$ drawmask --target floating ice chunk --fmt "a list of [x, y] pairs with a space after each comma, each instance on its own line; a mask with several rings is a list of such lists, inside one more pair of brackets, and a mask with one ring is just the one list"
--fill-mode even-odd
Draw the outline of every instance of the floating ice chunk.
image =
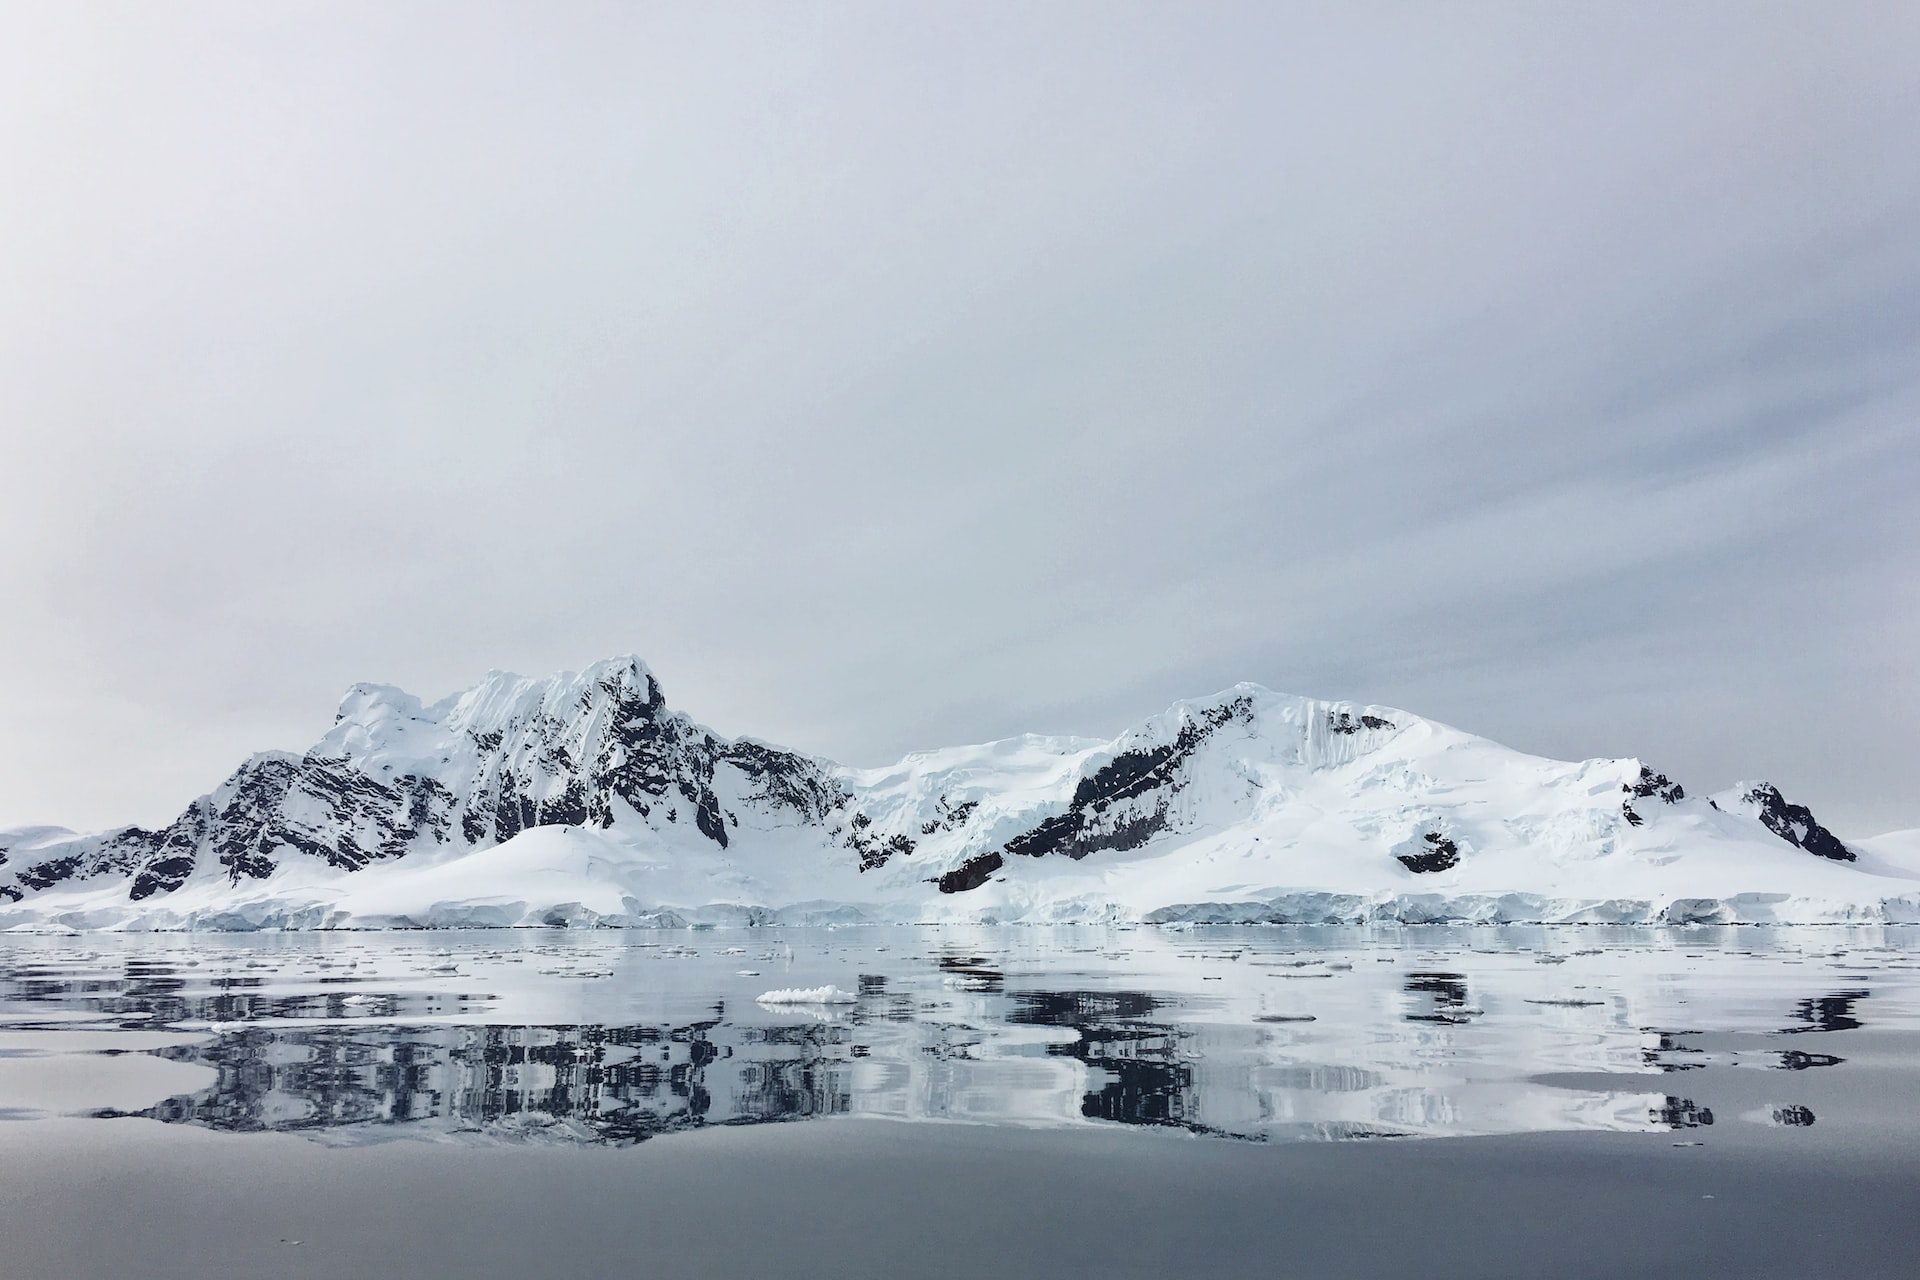
[[758, 1003], [776, 1005], [819, 1004], [849, 1004], [858, 1002], [856, 996], [833, 985], [829, 984], [811, 988], [785, 988], [768, 991], [757, 996]]

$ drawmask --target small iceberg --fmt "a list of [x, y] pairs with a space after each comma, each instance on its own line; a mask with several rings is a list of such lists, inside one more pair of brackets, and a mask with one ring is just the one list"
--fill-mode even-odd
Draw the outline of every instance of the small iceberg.
[[783, 988], [765, 992], [757, 997], [757, 1003], [773, 1005], [839, 1004], [857, 1003], [857, 996], [830, 984], [811, 988]]

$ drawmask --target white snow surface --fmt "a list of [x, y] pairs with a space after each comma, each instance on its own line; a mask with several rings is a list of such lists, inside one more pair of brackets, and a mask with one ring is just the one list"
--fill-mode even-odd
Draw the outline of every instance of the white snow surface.
[[[697, 829], [693, 808], [669, 794], [645, 815], [618, 801], [604, 824], [536, 826], [484, 847], [420, 838], [401, 855], [347, 872], [313, 856], [287, 856], [263, 879], [237, 879], [206, 855], [178, 889], [132, 902], [125, 875], [64, 883], [0, 907], [0, 924], [90, 929], [399, 927], [909, 922], [963, 919], [998, 922], [1267, 920], [1783, 921], [1920, 920], [1920, 831], [1854, 842], [1854, 864], [1816, 858], [1775, 835], [1748, 813], [1715, 807], [1703, 796], [1630, 798], [1637, 826], [1622, 809], [1643, 768], [1640, 759], [1561, 761], [1535, 757], [1398, 709], [1293, 696], [1246, 684], [1177, 705], [1108, 741], [1037, 735], [913, 754], [885, 768], [857, 769], [805, 757], [844, 797], [824, 818], [767, 803], [749, 774], [723, 762], [711, 782], [728, 823], [725, 847]], [[387, 685], [349, 689], [334, 727], [307, 755], [375, 779], [414, 774], [438, 779], [457, 802], [504, 767], [557, 790], [566, 781], [552, 745], [604, 742], [607, 681], [652, 681], [637, 659], [619, 659], [539, 682], [495, 672], [473, 689], [431, 705]], [[1074, 808], [1077, 794], [1103, 767], [1192, 741], [1191, 749], [1091, 810], [1086, 828], [1103, 837], [1146, 824], [1144, 843], [1113, 839], [1079, 857], [1008, 853], [1007, 842]], [[106, 839], [36, 827], [0, 834], [12, 862]], [[1002, 864], [967, 892], [940, 892], [938, 878], [999, 852]], [[1431, 849], [1436, 836], [1454, 844], [1457, 864], [1416, 874], [1398, 859]], [[911, 845], [865, 871], [850, 839]], [[324, 808], [307, 813], [297, 787], [287, 802], [288, 822], [325, 826]], [[548, 727], [541, 747], [520, 730], [535, 721]], [[209, 798], [223, 804], [245, 768]], [[300, 760], [273, 752], [248, 763]]]

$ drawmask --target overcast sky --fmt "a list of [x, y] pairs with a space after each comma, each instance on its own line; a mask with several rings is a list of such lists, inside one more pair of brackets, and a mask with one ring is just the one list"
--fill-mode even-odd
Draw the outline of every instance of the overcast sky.
[[1700, 791], [1765, 776], [1852, 836], [1920, 822], [1920, 6], [1912, 4], [898, 4], [0, 4], [0, 824], [163, 822], [256, 749], [310, 745], [349, 682], [381, 679], [436, 698], [497, 667], [539, 675], [631, 651], [649, 660], [673, 702], [708, 724], [861, 763], [1029, 730], [1110, 734], [1180, 698], [1250, 679], [1287, 691], [1392, 704], [1555, 757], [1639, 755]]

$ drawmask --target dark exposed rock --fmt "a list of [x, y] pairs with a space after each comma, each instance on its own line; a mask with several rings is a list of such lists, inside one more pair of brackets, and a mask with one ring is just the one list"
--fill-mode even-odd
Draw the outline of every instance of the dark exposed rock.
[[696, 812], [696, 824], [701, 832], [724, 848], [728, 845], [728, 837], [725, 824], [722, 820], [717, 800], [710, 791], [701, 796]]
[[878, 868], [896, 856], [910, 856], [917, 847], [915, 841], [903, 833], [884, 835], [874, 828], [871, 818], [863, 812], [857, 811], [850, 818], [847, 828], [839, 834], [857, 855], [860, 872], [864, 872]]
[[1392, 721], [1368, 714], [1357, 717], [1346, 711], [1330, 712], [1328, 714], [1328, 727], [1332, 732], [1342, 735], [1358, 734], [1362, 729], [1375, 730], [1389, 730], [1396, 727]]
[[138, 901], [160, 892], [170, 892], [179, 887], [191, 873], [195, 864], [189, 856], [159, 857], [142, 868], [135, 878], [129, 892], [130, 899]]
[[[276, 851], [283, 847], [327, 855], [310, 836], [282, 819], [282, 807], [293, 787], [301, 763], [282, 757], [267, 757], [248, 762], [228, 781], [234, 786], [231, 798], [210, 820], [211, 851], [232, 880], [269, 877], [277, 867]], [[320, 787], [330, 784], [333, 774], [324, 774], [315, 781]], [[328, 813], [338, 812], [338, 806], [328, 804]]]
[[54, 858], [22, 870], [18, 875], [19, 881], [30, 889], [42, 890], [73, 876], [80, 869], [81, 857], [78, 853]]
[[921, 835], [932, 835], [945, 830], [953, 830], [964, 825], [978, 806], [978, 801], [968, 801], [953, 805], [945, 794], [937, 801], [937, 812], [935, 817], [924, 822], [921, 827]]
[[438, 844], [447, 841], [454, 799], [451, 792], [436, 779], [406, 774], [398, 782], [409, 795], [407, 825], [398, 832], [409, 836], [423, 832], [430, 834]]
[[1638, 827], [1644, 825], [1644, 818], [1632, 806], [1632, 799], [1657, 798], [1669, 804], [1677, 803], [1685, 798], [1684, 787], [1642, 764], [1636, 782], [1622, 785], [1621, 789], [1629, 798], [1622, 801], [1621, 814], [1630, 826]]
[[1642, 764], [1637, 781], [1631, 784], [1623, 784], [1623, 789], [1636, 798], [1659, 798], [1670, 804], [1686, 798], [1684, 788], [1679, 784], [1668, 779], [1666, 775], [1655, 772], [1650, 768]]
[[1456, 842], [1436, 832], [1429, 832], [1422, 836], [1429, 848], [1419, 853], [1398, 855], [1398, 859], [1410, 871], [1417, 874], [1444, 871], [1458, 865], [1459, 857]]
[[936, 882], [940, 892], [950, 894], [972, 890], [985, 884], [1004, 864], [1003, 856], [997, 851], [977, 856], [939, 877]]
[[812, 761], [796, 754], [750, 741], [742, 741], [724, 746], [720, 753], [721, 760], [744, 775], [754, 788], [749, 795], [770, 805], [789, 809], [808, 821], [820, 822], [849, 798], [843, 789]]
[[[1252, 699], [1242, 696], [1202, 711], [1184, 723], [1170, 742], [1123, 752], [1079, 781], [1066, 811], [1046, 819], [1004, 843], [1005, 853], [1030, 857], [1060, 855], [1077, 860], [1097, 851], [1136, 849], [1169, 826], [1170, 799], [1187, 785], [1179, 768], [1211, 735], [1230, 722], [1250, 723], [1253, 712]], [[1120, 803], [1152, 799], [1152, 806], [1121, 814], [1111, 812]]]
[[1022, 856], [1044, 856], [1051, 853], [1067, 853], [1072, 856], [1072, 842], [1081, 824], [1081, 816], [1070, 811], [1044, 820], [1032, 829], [1013, 838], [1006, 842], [1006, 852]]
[[1817, 822], [1808, 807], [1788, 802], [1777, 788], [1768, 783], [1758, 783], [1750, 789], [1744, 799], [1756, 808], [1760, 822], [1782, 839], [1816, 856], [1835, 861], [1855, 861], [1858, 856], [1829, 830]]
[[193, 805], [172, 824], [152, 838], [153, 851], [136, 874], [128, 894], [132, 899], [139, 900], [160, 892], [170, 892], [184, 882], [194, 868], [196, 855], [214, 822], [211, 803], [202, 800]]

